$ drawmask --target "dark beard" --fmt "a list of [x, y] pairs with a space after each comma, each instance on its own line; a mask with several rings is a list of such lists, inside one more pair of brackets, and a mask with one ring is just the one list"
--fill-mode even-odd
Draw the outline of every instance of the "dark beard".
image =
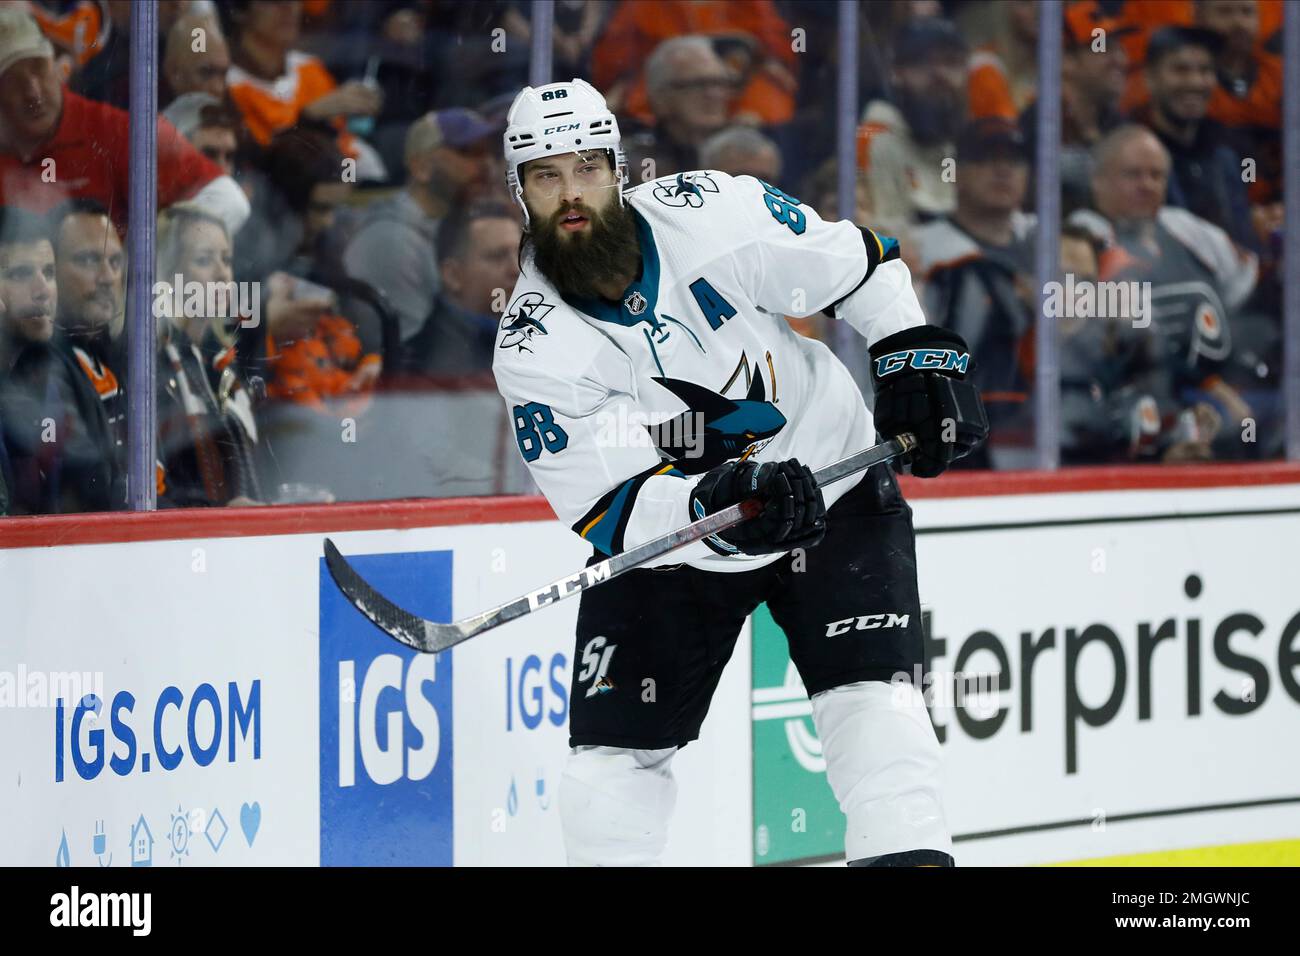
[[[566, 204], [535, 229], [526, 234], [525, 239], [534, 245], [534, 264], [564, 297], [597, 299], [602, 296], [597, 287], [609, 280], [624, 276], [636, 276], [640, 266], [640, 250], [635, 221], [630, 209], [619, 201], [604, 212], [598, 213], [584, 205]], [[576, 234], [566, 239], [559, 236], [557, 223], [571, 211], [588, 217], [590, 225], [590, 235]]]

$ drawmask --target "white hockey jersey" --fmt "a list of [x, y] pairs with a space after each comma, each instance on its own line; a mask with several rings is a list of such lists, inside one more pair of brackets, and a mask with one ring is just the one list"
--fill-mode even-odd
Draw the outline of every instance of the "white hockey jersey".
[[[875, 442], [871, 416], [849, 372], [825, 345], [795, 333], [783, 316], [808, 316], [831, 306], [871, 343], [924, 321], [907, 268], [898, 257], [897, 242], [845, 221], [827, 224], [810, 206], [752, 177], [700, 171], [650, 181], [624, 193], [637, 224], [642, 253], [642, 273], [625, 291], [620, 303], [565, 300], [527, 260], [502, 320], [494, 362], [496, 382], [510, 410], [519, 450], [560, 520], [608, 556], [689, 523], [689, 494], [704, 472], [729, 459], [798, 460], [815, 470]], [[660, 565], [682, 564], [713, 571], [752, 571], [780, 556], [722, 556], [698, 541], [661, 559]], [[827, 508], [861, 480], [858, 475], [823, 488]]]

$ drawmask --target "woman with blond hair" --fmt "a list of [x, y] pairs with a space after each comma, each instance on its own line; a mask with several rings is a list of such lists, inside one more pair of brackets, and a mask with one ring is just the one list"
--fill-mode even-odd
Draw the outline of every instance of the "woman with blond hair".
[[230, 236], [221, 220], [194, 206], [181, 203], [168, 208], [159, 217], [157, 236], [157, 282], [154, 288], [154, 314], [158, 319], [159, 364], [157, 393], [158, 443], [157, 475], [159, 502], [176, 507], [255, 504], [260, 497], [252, 453], [259, 437], [249, 392], [237, 371], [233, 335], [250, 304], [232, 280]]

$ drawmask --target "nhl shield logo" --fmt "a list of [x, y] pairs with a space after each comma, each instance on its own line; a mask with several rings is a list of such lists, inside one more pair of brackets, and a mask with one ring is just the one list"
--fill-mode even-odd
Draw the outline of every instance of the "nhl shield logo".
[[644, 313], [648, 303], [645, 297], [639, 291], [635, 291], [624, 300], [624, 305], [630, 314], [634, 316], [638, 316]]

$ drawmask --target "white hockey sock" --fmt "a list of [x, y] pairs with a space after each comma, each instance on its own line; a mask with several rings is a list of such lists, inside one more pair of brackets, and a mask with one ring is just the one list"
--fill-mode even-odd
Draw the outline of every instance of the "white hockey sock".
[[676, 799], [676, 784], [671, 771], [671, 760], [677, 749], [638, 750], [610, 747], [585, 746], [572, 749], [561, 780], [559, 802], [567, 858], [570, 866], [643, 866], [659, 864], [667, 841], [668, 825]]
[[880, 681], [866, 681], [835, 688], [812, 697], [813, 716], [826, 760], [828, 781], [848, 821], [844, 848], [849, 862], [912, 850], [933, 850], [952, 855], [952, 845], [942, 806], [940, 748], [919, 690], [907, 683], [891, 684]]

